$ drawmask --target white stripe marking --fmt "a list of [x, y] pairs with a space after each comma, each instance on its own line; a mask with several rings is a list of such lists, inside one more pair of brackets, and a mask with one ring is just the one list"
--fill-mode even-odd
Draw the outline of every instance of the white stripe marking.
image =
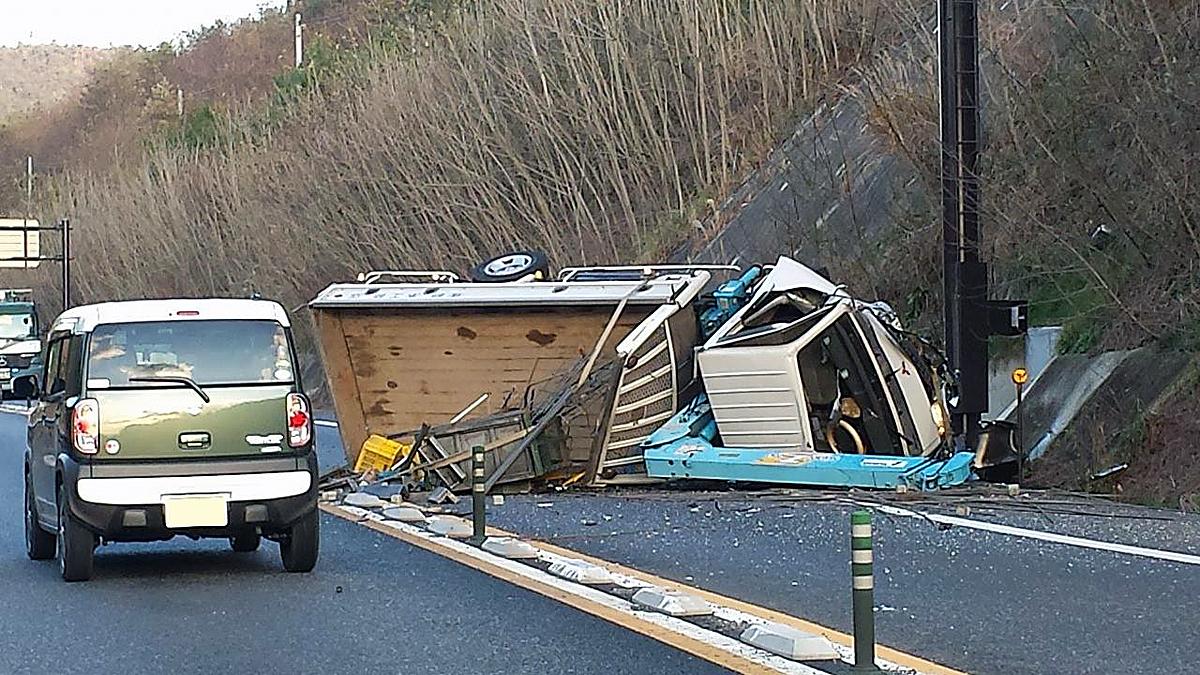
[[853, 590], [873, 590], [873, 577], [869, 576], [854, 576], [852, 582]]
[[852, 562], [860, 564], [868, 564], [873, 562], [872, 550], [854, 550], [852, 553]]
[[314, 420], [314, 424], [318, 426], [328, 427], [333, 428], [338, 428], [339, 424], [335, 421], [318, 420]]
[[956, 526], [1091, 549], [1108, 551], [1192, 565], [1200, 565], [1200, 556], [1186, 553], [1108, 542], [1017, 527], [933, 513], [917, 512], [897, 507], [863, 504], [863, 506], [873, 507], [886, 514], [916, 518]]
[[852, 537], [871, 537], [872, 532], [870, 524], [852, 524]]

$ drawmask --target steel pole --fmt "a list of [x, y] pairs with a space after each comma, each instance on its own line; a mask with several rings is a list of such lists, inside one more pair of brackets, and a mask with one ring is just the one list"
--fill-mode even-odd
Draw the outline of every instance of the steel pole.
[[71, 309], [71, 274], [70, 269], [71, 265], [70, 240], [70, 222], [69, 218], [63, 218], [60, 222], [62, 229], [62, 260], [63, 310]]
[[855, 657], [852, 672], [861, 675], [874, 675], [882, 672], [875, 664], [875, 639], [873, 601], [873, 553], [871, 515], [868, 510], [858, 510], [851, 515], [851, 532], [854, 651]]
[[1024, 470], [1025, 448], [1023, 430], [1023, 383], [1017, 383], [1016, 394], [1017, 434], [1018, 476], [1018, 483], [1022, 483], [1024, 478]]

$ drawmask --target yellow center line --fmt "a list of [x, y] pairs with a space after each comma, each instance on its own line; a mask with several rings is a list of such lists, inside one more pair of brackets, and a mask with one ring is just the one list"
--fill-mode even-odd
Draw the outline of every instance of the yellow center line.
[[400, 540], [476, 570], [557, 601], [631, 631], [651, 638], [687, 653], [738, 673], [777, 673], [774, 670], [709, 644], [571, 593], [496, 565], [468, 556], [433, 539], [415, 535], [368, 519], [361, 520], [333, 505], [322, 504], [320, 508], [327, 513], [364, 526], [375, 531]]
[[[322, 509], [331, 514], [366, 525], [371, 528], [497, 577], [555, 599], [671, 645], [709, 661], [739, 672], [763, 672], [760, 666], [694, 639], [667, 631], [656, 625], [623, 615], [608, 608], [547, 586], [549, 593], [533, 587], [545, 585], [506, 570], [461, 554], [430, 539], [417, 536], [367, 520], [356, 521], [352, 516], [335, 506], [322, 504]], [[487, 527], [488, 535], [520, 539], [550, 553], [603, 566], [613, 572], [659, 587], [677, 590], [698, 596], [709, 602], [811, 633], [821, 634], [836, 644], [853, 647], [853, 637], [835, 629], [700, 588], [667, 579], [607, 560], [538, 540], [524, 537], [496, 527]], [[877, 645], [876, 650], [878, 658], [918, 671], [924, 675], [969, 675], [964, 672], [882, 645]], [[695, 643], [692, 649], [677, 643], [677, 641]], [[736, 666], [727, 663], [731, 658], [745, 664]], [[593, 605], [598, 611], [585, 608], [582, 604]], [[641, 623], [644, 628], [633, 628], [634, 623]]]
[[[657, 586], [697, 595], [712, 603], [729, 607], [768, 620], [787, 625], [807, 632], [821, 634], [837, 644], [853, 647], [853, 637], [835, 629], [770, 609], [725, 596], [700, 588], [667, 579], [616, 563], [542, 541], [522, 537], [499, 528], [489, 527], [488, 534], [522, 539], [534, 546], [555, 554], [571, 557], [607, 567], [611, 571]], [[926, 675], [964, 675], [968, 674], [877, 643], [876, 652], [878, 657], [899, 665], [917, 670]]]

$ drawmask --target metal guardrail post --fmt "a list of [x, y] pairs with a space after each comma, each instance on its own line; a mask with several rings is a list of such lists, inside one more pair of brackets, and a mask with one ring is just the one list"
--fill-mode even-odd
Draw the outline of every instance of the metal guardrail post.
[[871, 515], [868, 510], [857, 510], [851, 516], [851, 540], [852, 564], [854, 659], [853, 673], [865, 675], [882, 673], [875, 663], [875, 638], [873, 604], [873, 553]]
[[484, 460], [485, 456], [484, 446], [478, 445], [472, 448], [472, 460], [471, 464], [472, 470], [471, 480], [472, 484], [472, 513], [473, 533], [469, 542], [476, 546], [481, 546], [486, 538], [486, 507], [485, 500], [486, 494]]

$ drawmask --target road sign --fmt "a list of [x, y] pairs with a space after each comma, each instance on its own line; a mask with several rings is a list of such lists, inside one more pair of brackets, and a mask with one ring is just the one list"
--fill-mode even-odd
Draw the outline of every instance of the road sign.
[[0, 218], [0, 268], [32, 269], [38, 267], [41, 261], [35, 259], [40, 257], [40, 231], [32, 228], [39, 228], [39, 222], [34, 220], [7, 218]]
[[1018, 367], [1012, 371], [1011, 377], [1015, 385], [1024, 385], [1028, 380], [1029, 375], [1027, 369], [1023, 367]]

